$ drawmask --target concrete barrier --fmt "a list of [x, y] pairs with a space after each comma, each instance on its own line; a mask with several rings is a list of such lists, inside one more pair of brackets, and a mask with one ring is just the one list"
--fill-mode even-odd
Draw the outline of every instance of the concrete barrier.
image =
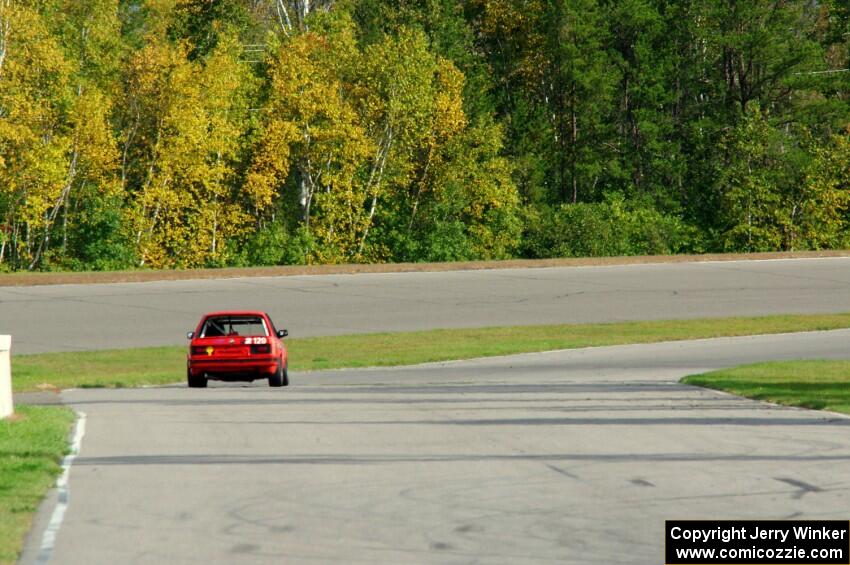
[[11, 335], [0, 335], [0, 419], [6, 418], [14, 414], [11, 380], [11, 363], [10, 359], [11, 339]]

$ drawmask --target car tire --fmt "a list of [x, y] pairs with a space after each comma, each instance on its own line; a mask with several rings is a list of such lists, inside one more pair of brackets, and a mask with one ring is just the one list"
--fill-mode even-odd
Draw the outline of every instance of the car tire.
[[282, 386], [287, 387], [285, 386], [289, 386], [288, 369], [288, 364], [284, 367], [282, 377]]
[[192, 375], [191, 370], [187, 369], [187, 377], [188, 387], [193, 388], [207, 388], [208, 380], [203, 373], [202, 375], [195, 376]]
[[284, 386], [285, 381], [287, 381], [286, 375], [286, 371], [283, 367], [281, 362], [279, 361], [276, 368], [275, 372], [268, 378], [270, 387], [279, 387]]

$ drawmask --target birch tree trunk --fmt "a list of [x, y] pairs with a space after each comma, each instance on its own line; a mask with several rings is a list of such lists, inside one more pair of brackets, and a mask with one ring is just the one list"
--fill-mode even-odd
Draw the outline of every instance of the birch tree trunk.
[[432, 143], [429, 148], [428, 155], [424, 169], [418, 184], [417, 190], [412, 209], [411, 215], [408, 226], [408, 235], [412, 232], [413, 225], [416, 217], [420, 200], [426, 183], [434, 152], [434, 144]]
[[[576, 148], [578, 141], [578, 117], [575, 108], [575, 103], [574, 101], [571, 113], [572, 155], [571, 169], [572, 183], [572, 203], [576, 204], [578, 201], [577, 161]], [[575, 100], [575, 95], [573, 95], [573, 100]]]
[[[320, 10], [326, 11], [332, 8], [335, 0], [273, 0], [275, 4], [275, 10], [277, 14], [279, 24], [284, 34], [288, 36], [294, 31], [305, 31], [309, 29], [307, 22], [308, 17], [313, 13]], [[294, 14], [294, 17], [289, 14]]]
[[2, 77], [4, 64], [8, 49], [8, 41], [11, 31], [11, 0], [0, 0], [0, 77]]
[[306, 124], [302, 136], [306, 147], [304, 160], [299, 166], [300, 177], [299, 188], [300, 188], [299, 201], [302, 213], [302, 220], [308, 233], [310, 229], [310, 213], [312, 200], [315, 193], [317, 183], [317, 179], [313, 175], [313, 167], [309, 155], [312, 139], [310, 124]]
[[358, 250], [358, 255], [363, 252], [374, 217], [376, 211], [380, 186], [389, 153], [393, 143], [393, 132], [392, 128], [388, 126], [385, 144], [379, 145], [379, 151], [372, 169], [367, 187], [367, 194], [372, 193], [372, 199], [370, 209]]
[[44, 235], [35, 254], [30, 263], [28, 270], [32, 270], [36, 266], [43, 255], [49, 249], [50, 239], [50, 232], [61, 209], [68, 198], [77, 173], [78, 149], [75, 147], [70, 164], [66, 183], [60, 195], [52, 209], [47, 216], [44, 231]]
[[312, 192], [309, 186], [306, 173], [302, 172], [299, 185], [300, 187], [300, 194], [299, 201], [302, 211], [302, 220], [305, 224], [305, 227], [309, 232], [310, 208]]
[[286, 4], [285, 0], [275, 0], [275, 6], [280, 27], [285, 35], [289, 36], [292, 30], [292, 22]]
[[306, 20], [307, 16], [310, 14], [311, 5], [310, 4], [310, 0], [296, 0], [297, 11], [299, 22], [299, 26], [303, 29], [307, 29]]

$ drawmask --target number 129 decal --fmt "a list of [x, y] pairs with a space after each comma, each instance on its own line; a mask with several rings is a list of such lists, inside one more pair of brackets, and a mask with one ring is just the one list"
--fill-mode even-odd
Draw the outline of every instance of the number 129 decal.
[[268, 343], [268, 339], [265, 337], [246, 337], [244, 343], [247, 345], [255, 344], [256, 345], [263, 345]]

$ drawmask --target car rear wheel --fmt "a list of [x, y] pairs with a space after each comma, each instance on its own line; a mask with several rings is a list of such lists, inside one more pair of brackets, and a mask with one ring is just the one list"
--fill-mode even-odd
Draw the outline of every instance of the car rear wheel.
[[279, 360], [275, 371], [269, 378], [269, 386], [273, 387], [277, 387], [288, 386], [288, 375], [287, 368], [282, 365], [281, 361]]
[[197, 376], [193, 376], [191, 370], [187, 368], [187, 376], [188, 386], [191, 388], [207, 388], [208, 380], [203, 373]]

